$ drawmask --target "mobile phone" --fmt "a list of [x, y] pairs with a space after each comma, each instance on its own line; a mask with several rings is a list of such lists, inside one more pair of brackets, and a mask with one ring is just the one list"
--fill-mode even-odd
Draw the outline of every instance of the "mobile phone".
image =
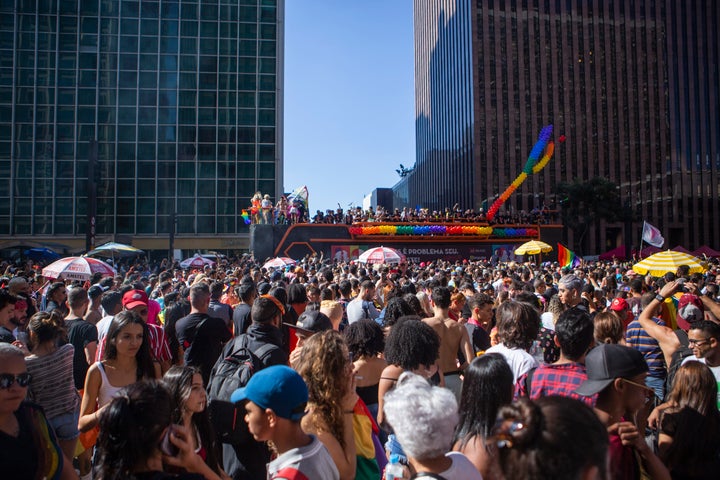
[[173, 457], [178, 455], [179, 451], [178, 447], [173, 444], [170, 437], [175, 431], [174, 425], [170, 424], [166, 430], [161, 440], [160, 445], [161, 452], [166, 455]]

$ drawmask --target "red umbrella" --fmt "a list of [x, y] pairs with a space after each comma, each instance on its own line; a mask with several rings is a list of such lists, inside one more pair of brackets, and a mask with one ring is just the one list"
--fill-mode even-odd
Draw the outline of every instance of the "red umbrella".
[[267, 269], [271, 268], [279, 269], [283, 269], [288, 266], [292, 266], [296, 265], [296, 261], [288, 257], [276, 257], [264, 263], [263, 268]]
[[197, 254], [190, 258], [184, 260], [179, 264], [183, 268], [201, 268], [205, 266], [205, 265], [214, 266], [215, 262], [208, 258], [202, 256], [202, 255]]
[[363, 263], [378, 264], [398, 264], [405, 261], [405, 256], [395, 249], [383, 246], [372, 248], [364, 252], [359, 256], [358, 261]]
[[102, 260], [97, 259], [90, 257], [67, 257], [56, 261], [43, 269], [42, 272], [43, 276], [55, 279], [88, 280], [96, 273], [101, 273], [105, 276], [114, 276], [116, 273], [115, 269]]

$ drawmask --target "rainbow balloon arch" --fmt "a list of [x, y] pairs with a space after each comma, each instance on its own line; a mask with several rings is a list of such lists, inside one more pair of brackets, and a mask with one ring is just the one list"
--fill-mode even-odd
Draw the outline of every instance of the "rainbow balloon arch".
[[528, 237], [537, 238], [539, 234], [538, 228], [516, 227], [495, 227], [479, 225], [458, 225], [426, 224], [402, 225], [392, 224], [381, 224], [369, 226], [349, 226], [349, 233], [354, 236], [419, 236], [423, 237], [442, 236], [465, 236], [478, 237], [483, 239], [494, 238], [521, 238]]

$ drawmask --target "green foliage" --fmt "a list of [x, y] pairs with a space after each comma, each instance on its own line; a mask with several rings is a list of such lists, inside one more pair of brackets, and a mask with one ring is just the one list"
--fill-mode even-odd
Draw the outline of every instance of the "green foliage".
[[556, 185], [556, 194], [560, 201], [562, 222], [574, 233], [576, 242], [581, 253], [585, 238], [590, 226], [602, 220], [610, 223], [624, 220], [624, 213], [618, 189], [616, 184], [602, 177], [595, 177], [588, 181], [582, 182], [575, 180], [571, 183], [564, 182]]

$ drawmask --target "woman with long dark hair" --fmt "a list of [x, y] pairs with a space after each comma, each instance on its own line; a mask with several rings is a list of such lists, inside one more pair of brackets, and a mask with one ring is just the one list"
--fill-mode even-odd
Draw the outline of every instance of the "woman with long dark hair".
[[199, 454], [208, 466], [219, 475], [221, 471], [218, 443], [210, 422], [207, 407], [207, 398], [200, 370], [194, 367], [184, 366], [173, 366], [164, 375], [163, 382], [170, 392], [173, 403], [172, 423], [184, 426], [191, 434], [189, 440], [195, 452]]
[[[173, 407], [170, 393], [162, 383], [154, 381], [134, 383], [123, 389], [117, 395], [105, 408], [100, 416], [100, 432], [97, 448], [98, 459], [94, 477], [99, 480], [163, 480], [167, 479], [190, 480], [220, 480], [220, 476], [206, 465], [191, 445], [191, 433], [182, 426], [172, 424]], [[168, 464], [193, 473], [175, 475], [163, 473], [163, 464]]]
[[514, 387], [512, 371], [503, 356], [497, 353], [488, 353], [474, 359], [465, 370], [459, 410], [460, 420], [455, 430], [454, 445], [453, 450], [461, 452], [470, 460], [481, 473], [484, 479], [502, 478], [497, 469], [497, 446], [486, 442], [496, 421], [499, 408], [512, 402]]
[[96, 426], [101, 413], [121, 388], [144, 379], [160, 378], [160, 364], [152, 362], [147, 325], [137, 313], [125, 309], [114, 317], [108, 330], [103, 359], [90, 367], [85, 380], [85, 386], [80, 411], [79, 428], [81, 432], [88, 431]]
[[677, 370], [672, 390], [668, 396], [668, 408], [663, 411], [658, 445], [660, 457], [671, 472], [672, 478], [693, 479], [717, 478], [720, 467], [720, 413], [717, 407], [718, 389], [715, 377], [707, 366], [697, 361], [688, 361]]

